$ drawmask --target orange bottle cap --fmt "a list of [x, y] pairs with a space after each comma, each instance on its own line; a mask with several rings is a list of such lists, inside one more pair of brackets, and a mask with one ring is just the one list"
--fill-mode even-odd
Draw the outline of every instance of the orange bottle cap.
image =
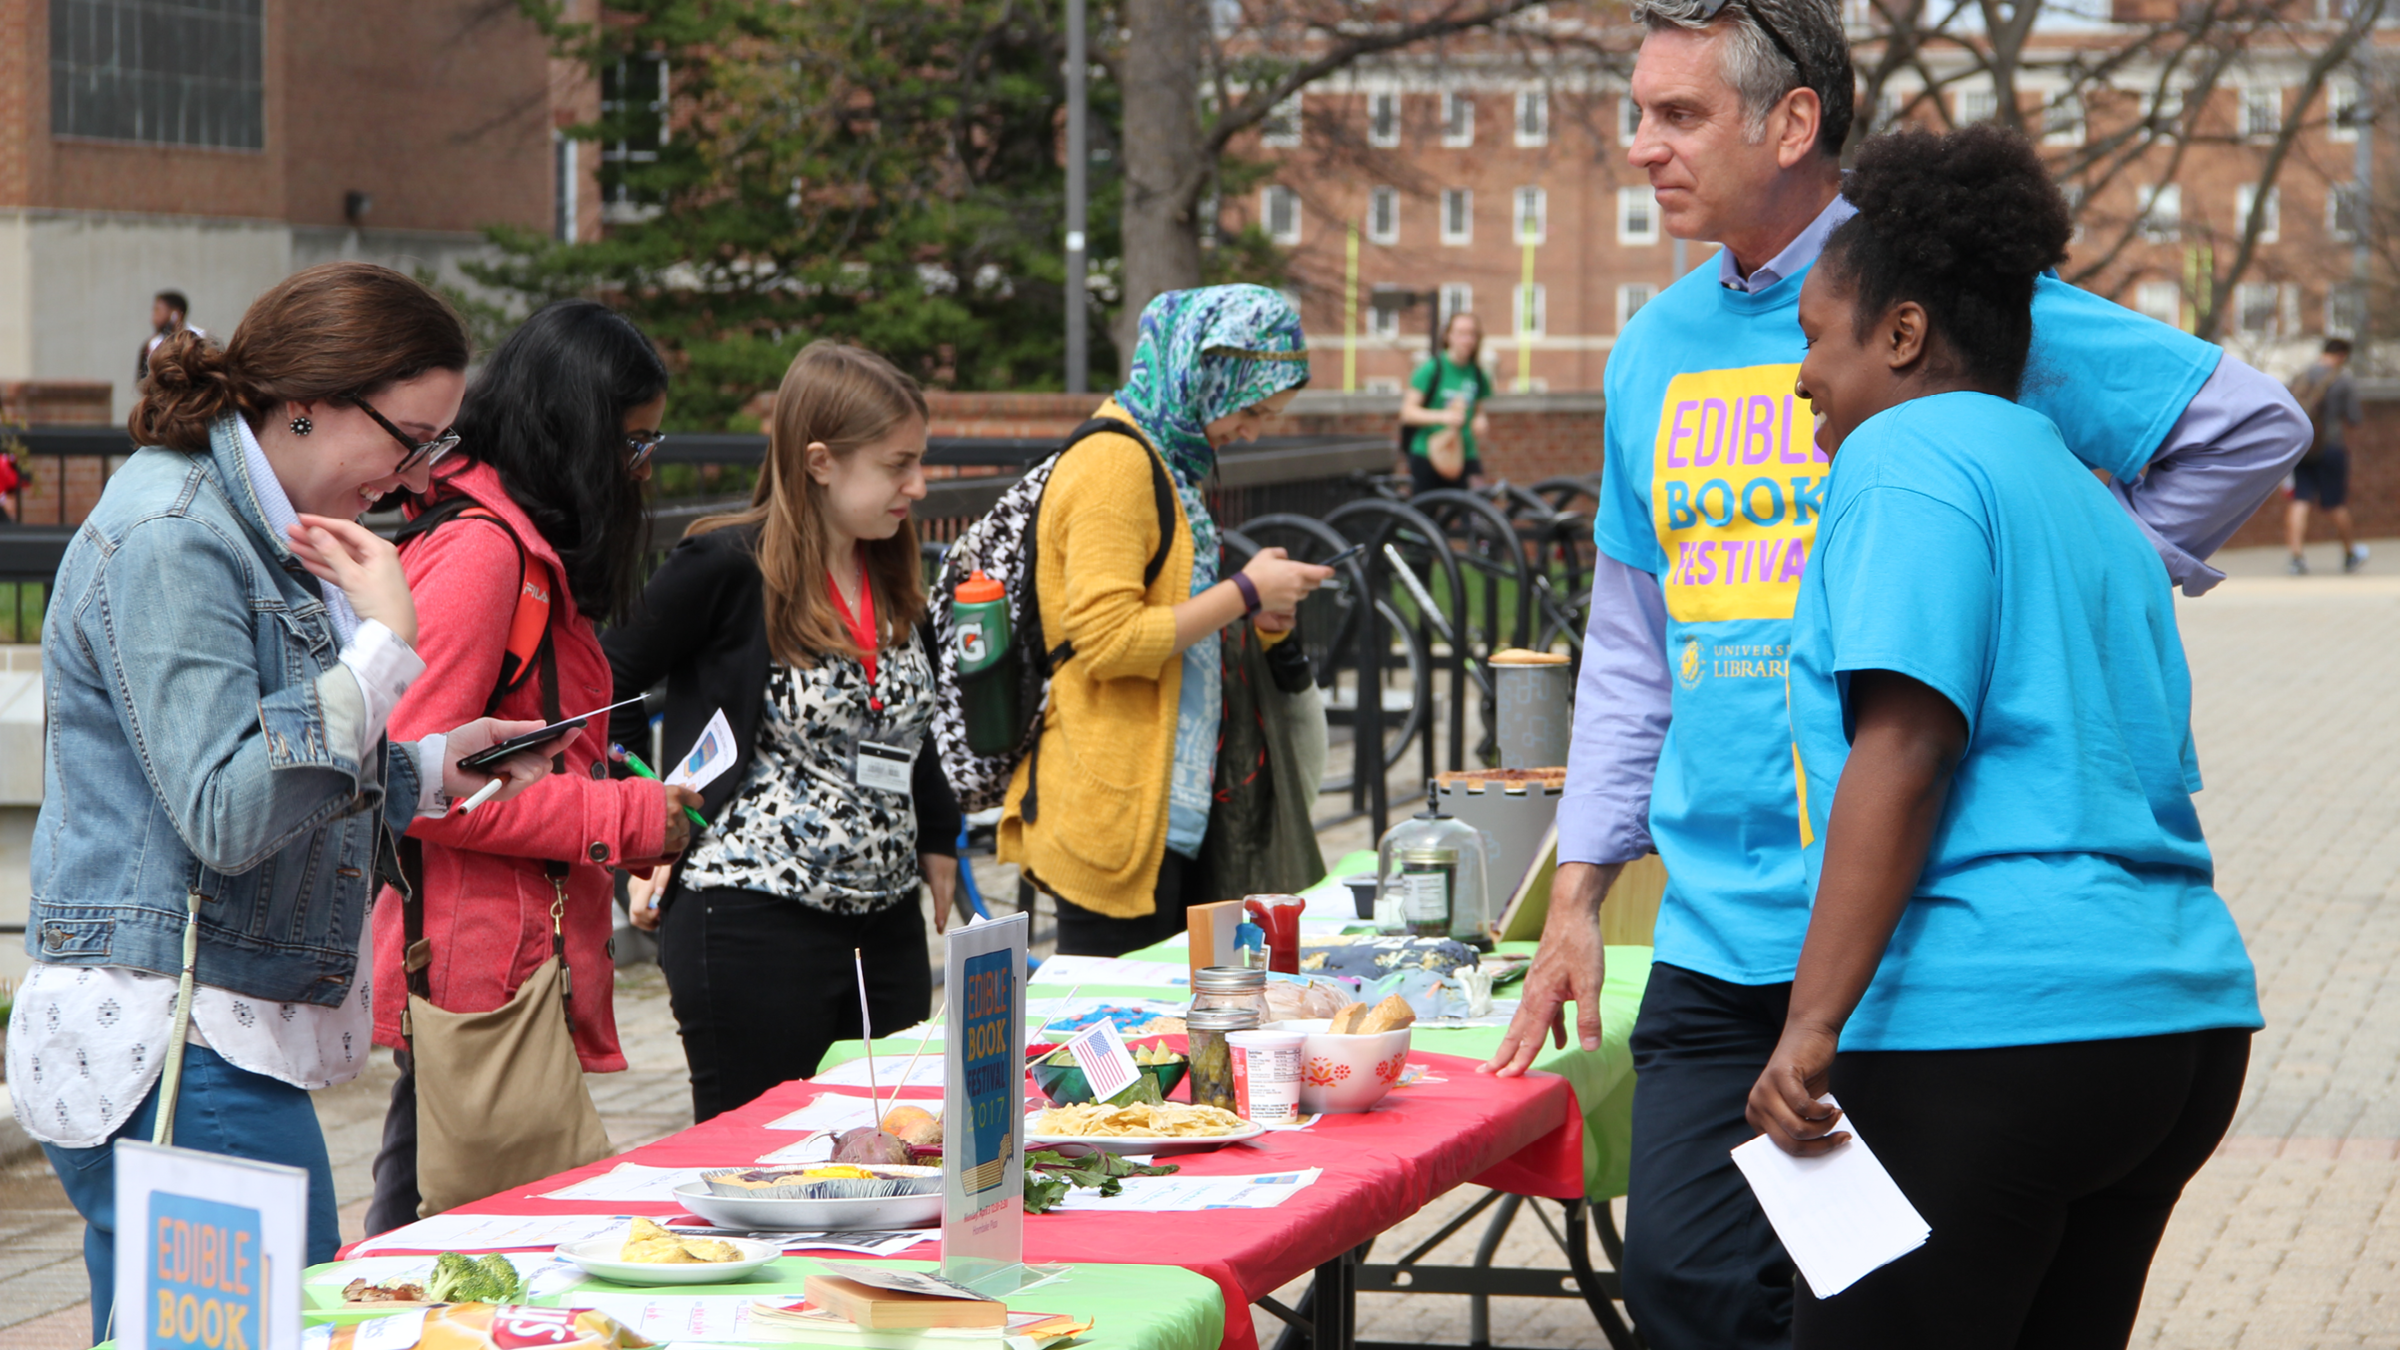
[[968, 580], [960, 584], [956, 589], [955, 596], [958, 603], [971, 604], [997, 602], [1005, 599], [1006, 591], [1000, 583], [989, 578], [981, 569], [973, 572]]

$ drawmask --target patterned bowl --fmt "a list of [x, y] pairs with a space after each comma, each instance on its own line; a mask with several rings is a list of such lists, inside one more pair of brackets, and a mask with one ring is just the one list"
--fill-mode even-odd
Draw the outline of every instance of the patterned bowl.
[[1394, 1087], [1406, 1066], [1412, 1028], [1369, 1034], [1336, 1035], [1328, 1032], [1328, 1019], [1298, 1019], [1270, 1023], [1270, 1029], [1305, 1033], [1301, 1059], [1300, 1108], [1307, 1114], [1364, 1112], [1373, 1108]]

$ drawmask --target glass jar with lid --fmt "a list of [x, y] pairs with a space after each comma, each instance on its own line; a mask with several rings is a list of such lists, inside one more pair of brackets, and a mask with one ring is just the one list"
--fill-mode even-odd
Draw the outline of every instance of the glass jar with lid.
[[1228, 1111], [1237, 1111], [1231, 1047], [1226, 1038], [1227, 1033], [1258, 1029], [1261, 1022], [1257, 1012], [1247, 1007], [1227, 1006], [1194, 1009], [1186, 1017], [1191, 1100], [1194, 1104], [1215, 1106]]
[[1216, 1009], [1246, 1009], [1257, 1019], [1253, 1026], [1262, 1026], [1271, 1016], [1265, 996], [1267, 970], [1259, 968], [1212, 966], [1197, 971], [1192, 978], [1193, 999], [1189, 1010], [1194, 1013]]
[[1492, 940], [1486, 849], [1482, 832], [1464, 821], [1440, 812], [1438, 800], [1418, 815], [1399, 822], [1386, 832], [1379, 846], [1379, 914], [1396, 905], [1405, 917], [1403, 931], [1413, 936], [1447, 937], [1488, 951]]

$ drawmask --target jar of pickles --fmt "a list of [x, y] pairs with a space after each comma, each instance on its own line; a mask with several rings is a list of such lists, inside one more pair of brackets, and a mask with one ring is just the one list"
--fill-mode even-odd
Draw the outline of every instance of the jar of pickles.
[[1191, 1099], [1194, 1104], [1213, 1106], [1229, 1111], [1237, 1110], [1231, 1047], [1226, 1039], [1226, 1033], [1258, 1029], [1261, 1020], [1254, 1010], [1238, 1007], [1196, 1008], [1186, 1016]]

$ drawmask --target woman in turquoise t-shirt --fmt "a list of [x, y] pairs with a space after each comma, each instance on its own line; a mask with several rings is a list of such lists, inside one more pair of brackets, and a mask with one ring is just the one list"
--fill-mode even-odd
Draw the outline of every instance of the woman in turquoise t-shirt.
[[2258, 1013], [2251, 965], [2213, 876], [2191, 795], [2200, 786], [2189, 730], [2189, 683], [2160, 560], [2045, 418], [2014, 402], [2027, 360], [2035, 277], [2065, 256], [2069, 214], [2030, 144], [2015, 133], [1980, 125], [1941, 138], [1909, 131], [1869, 141], [1845, 190], [1860, 214], [1834, 233], [1798, 301], [1807, 352], [1798, 381], [1834, 463], [1794, 619], [1788, 695], [1813, 910], [1779, 1046], [1750, 1095], [1749, 1120], [1789, 1154], [1835, 1149], [1854, 1125], [1931, 1228], [1927, 1243], [1844, 1287], [1799, 1291], [1795, 1347], [2123, 1347], [2157, 1243], [2183, 1187], [2222, 1137], [2237, 1103]]
[[[1480, 365], [1481, 321], [1464, 309], [1448, 316], [1438, 348], [1412, 375], [1401, 409], [1413, 493], [1468, 486], [1479, 480], [1482, 469], [1479, 455], [1480, 443], [1490, 437], [1489, 415], [1480, 405], [1492, 393], [1491, 381]], [[1434, 437], [1453, 431], [1462, 439], [1464, 464], [1458, 477], [1446, 477], [1435, 466], [1430, 454]]]

